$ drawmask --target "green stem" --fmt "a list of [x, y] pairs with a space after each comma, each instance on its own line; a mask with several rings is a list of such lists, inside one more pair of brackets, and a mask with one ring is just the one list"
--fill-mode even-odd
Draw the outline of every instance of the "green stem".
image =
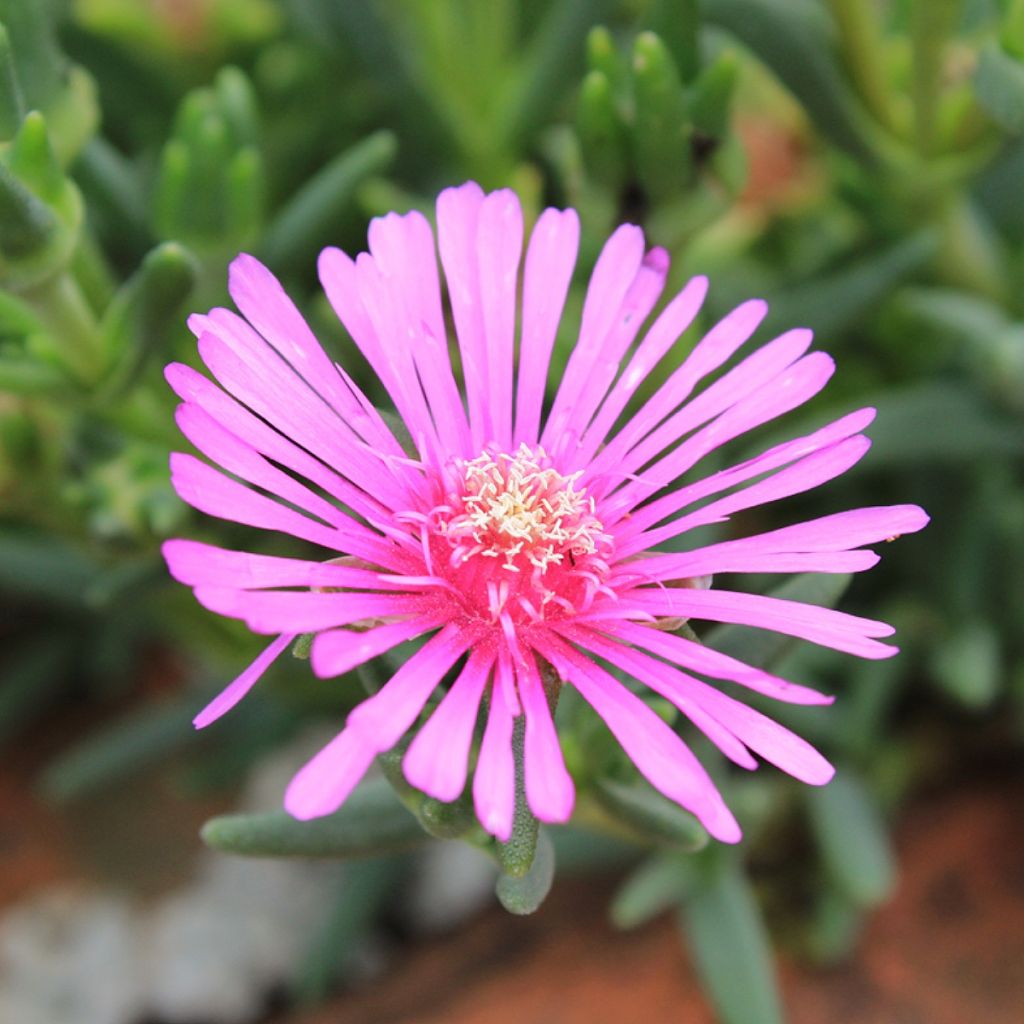
[[839, 32], [840, 44], [844, 60], [854, 86], [865, 106], [881, 126], [895, 134], [897, 127], [890, 100], [889, 85], [881, 57], [884, 49], [884, 39], [873, 5], [862, 0], [830, 0], [830, 7]]
[[940, 275], [950, 284], [990, 298], [999, 303], [1006, 303], [1009, 289], [1004, 269], [1005, 261], [998, 249], [997, 239], [973, 210], [969, 199], [963, 196], [954, 195], [949, 197], [939, 212], [940, 248], [936, 258]]
[[53, 345], [53, 351], [82, 383], [93, 384], [100, 378], [103, 369], [99, 328], [96, 319], [78, 285], [69, 272], [62, 272], [25, 290], [22, 294], [49, 335]]
[[911, 13], [911, 35], [913, 46], [913, 72], [911, 86], [915, 123], [915, 133], [918, 150], [924, 155], [931, 155], [936, 149], [936, 118], [941, 98], [941, 82], [946, 39], [953, 28], [960, 11], [961, 0], [914, 0]]

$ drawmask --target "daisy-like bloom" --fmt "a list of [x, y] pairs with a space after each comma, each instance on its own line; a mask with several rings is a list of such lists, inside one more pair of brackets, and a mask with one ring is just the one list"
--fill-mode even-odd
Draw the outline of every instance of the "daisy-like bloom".
[[825, 704], [831, 699], [658, 627], [670, 618], [695, 619], [769, 629], [866, 658], [890, 657], [889, 625], [830, 609], [708, 586], [715, 573], [860, 572], [879, 560], [863, 546], [920, 529], [928, 519], [917, 506], [863, 507], [761, 534], [683, 550], [659, 551], [699, 525], [725, 522], [733, 513], [808, 490], [842, 474], [866, 453], [867, 408], [702, 478], [690, 473], [709, 452], [805, 403], [822, 389], [835, 368], [826, 353], [808, 353], [811, 331], [794, 329], [733, 361], [767, 312], [763, 301], [747, 301], [715, 325], [646, 400], [637, 391], [699, 313], [708, 283], [696, 276], [643, 331], [663, 290], [670, 260], [631, 224], [616, 229], [599, 256], [587, 290], [576, 344], [546, 412], [544, 398], [555, 340], [577, 255], [580, 225], [575, 211], [547, 209], [538, 218], [523, 254], [524, 219], [515, 194], [469, 184], [443, 192], [437, 202], [437, 244], [457, 340], [458, 368], [450, 356], [434, 234], [420, 213], [379, 218], [369, 226], [369, 252], [352, 259], [333, 247], [319, 256], [319, 277], [334, 310], [381, 382], [412, 439], [405, 447], [345, 369], [330, 360], [272, 273], [250, 256], [239, 256], [230, 268], [230, 293], [242, 316], [221, 308], [189, 319], [211, 379], [182, 364], [168, 367], [182, 432], [211, 464], [186, 453], [171, 456], [172, 481], [181, 498], [208, 515], [302, 539], [322, 550], [308, 561], [172, 540], [163, 549], [171, 571], [206, 607], [274, 638], [262, 654], [195, 719], [203, 727], [235, 705], [298, 634], [313, 633], [311, 664], [318, 677], [336, 677], [414, 637], [424, 641], [382, 688], [350, 713], [344, 730], [294, 777], [284, 804], [300, 820], [337, 810], [378, 754], [395, 746], [447, 680], [444, 695], [410, 743], [401, 764], [409, 783], [444, 802], [464, 792], [480, 707], [487, 709], [471, 787], [479, 821], [500, 840], [511, 834], [515, 799], [514, 726], [524, 716], [524, 782], [531, 812], [546, 823], [568, 820], [575, 800], [541, 676], [548, 666], [590, 704], [652, 786], [693, 813], [714, 837], [735, 843], [741, 831], [709, 776], [676, 731], [608, 669], [620, 670], [672, 703], [733, 762], [752, 770], [757, 755], [809, 784], [824, 784], [834, 769], [805, 741], [723, 690], [734, 686], [795, 704]]

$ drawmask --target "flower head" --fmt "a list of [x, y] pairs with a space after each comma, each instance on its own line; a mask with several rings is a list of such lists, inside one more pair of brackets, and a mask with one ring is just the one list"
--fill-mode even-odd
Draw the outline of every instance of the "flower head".
[[449, 352], [433, 232], [421, 214], [389, 215], [370, 224], [370, 251], [353, 260], [335, 248], [320, 254], [320, 278], [332, 306], [386, 390], [412, 440], [405, 447], [345, 369], [331, 362], [273, 275], [252, 257], [240, 255], [230, 267], [230, 292], [242, 316], [221, 308], [190, 319], [202, 359], [217, 383], [179, 363], [168, 367], [182, 432], [217, 468], [188, 454], [172, 455], [172, 480], [181, 497], [207, 514], [306, 540], [324, 553], [308, 560], [226, 550], [187, 540], [169, 541], [163, 549], [172, 573], [207, 607], [275, 637], [265, 651], [195, 719], [204, 726], [236, 704], [298, 633], [314, 633], [311, 664], [319, 677], [335, 677], [409, 639], [426, 639], [379, 691], [352, 711], [342, 733], [300, 770], [286, 793], [286, 809], [301, 819], [329, 813], [344, 801], [378, 753], [389, 750], [418, 722], [435, 690], [444, 694], [408, 747], [402, 767], [409, 782], [440, 800], [453, 800], [465, 789], [478, 714], [487, 708], [472, 784], [477, 816], [492, 835], [509, 838], [514, 810], [513, 727], [525, 715], [524, 772], [527, 801], [537, 818], [560, 823], [571, 815], [575, 791], [562, 757], [542, 677], [548, 666], [594, 708], [652, 786], [691, 811], [719, 840], [737, 841], [741, 831], [710, 778], [678, 734], [605, 666], [626, 673], [672, 703], [736, 764], [753, 769], [756, 754], [811, 785], [827, 782], [833, 770], [820, 754], [789, 731], [722, 690], [722, 681], [798, 705], [829, 703], [829, 698], [657, 627], [670, 617], [767, 628], [870, 659], [891, 656], [888, 625], [817, 606], [707, 586], [715, 573], [859, 572], [878, 560], [864, 545], [920, 529], [928, 519], [914, 506], [863, 508], [760, 534], [681, 550], [658, 550], [698, 526], [726, 521], [733, 513], [811, 489], [845, 472], [866, 453], [867, 408], [702, 478], [690, 472], [709, 452], [804, 403], [824, 387], [834, 368], [827, 354], [809, 353], [810, 331], [792, 330], [735, 361], [767, 311], [762, 301], [746, 302], [714, 326], [647, 399], [637, 400], [638, 388], [696, 318], [708, 285], [697, 276], [642, 330], [662, 292], [669, 265], [664, 249], [645, 250], [641, 230], [625, 224], [606, 243], [590, 279], [576, 343], [545, 416], [544, 402], [551, 357], [577, 254], [579, 227], [575, 211], [544, 210], [530, 235], [519, 285], [524, 220], [516, 196], [468, 185], [442, 192], [437, 205], [437, 240], [457, 339], [458, 373]]

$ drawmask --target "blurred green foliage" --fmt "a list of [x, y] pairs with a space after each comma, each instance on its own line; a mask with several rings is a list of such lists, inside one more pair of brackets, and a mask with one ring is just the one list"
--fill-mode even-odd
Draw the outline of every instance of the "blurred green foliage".
[[[368, 217], [393, 209], [430, 209], [437, 189], [468, 178], [518, 189], [530, 219], [548, 202], [580, 209], [583, 259], [568, 308], [578, 310], [588, 269], [612, 225], [629, 218], [672, 253], [674, 285], [697, 271], [714, 276], [706, 323], [752, 293], [771, 301], [773, 329], [807, 323], [841, 365], [835, 383], [806, 416], [817, 422], [862, 402], [879, 407], [871, 458], [830, 488], [757, 515], [789, 520], [857, 504], [917, 500], [934, 516], [928, 534], [887, 549], [883, 567], [852, 587], [846, 604], [896, 623], [904, 652], [895, 662], [865, 664], [727, 627], [703, 637], [717, 648], [834, 690], [834, 709], [773, 708], [841, 766], [836, 783], [805, 795], [779, 776], [735, 777], [695, 739], [750, 836], [741, 852], [765, 885], [805, 889], [804, 916], [784, 907], [773, 921], [790, 942], [825, 962], [849, 951], [863, 913], [889, 894], [896, 875], [887, 819], [921, 779], [953, 776], [964, 748], [1005, 758], [1024, 738], [1021, 612], [1024, 558], [1024, 0], [435, 0], [188, 0], [174, 5], [117, 0], [0, 0], [0, 636], [0, 742], [8, 743], [68, 702], [108, 704], [119, 717], [53, 763], [44, 780], [53, 799], [69, 799], [189, 746], [193, 751], [179, 784], [197, 789], [230, 784], [273, 747], [324, 711], [337, 721], [360, 687], [316, 688], [300, 663], [278, 667], [256, 697], [201, 743], [187, 726], [188, 710], [254, 650], [237, 626], [204, 613], [163, 575], [157, 543], [180, 530], [230, 543], [235, 528], [194, 519], [169, 490], [165, 456], [178, 442], [162, 364], [194, 356], [184, 314], [225, 301], [226, 262], [242, 248], [269, 261], [342, 361], [355, 352], [315, 289], [315, 253], [326, 242], [361, 249]], [[567, 693], [559, 709], [566, 757], [581, 787], [578, 823], [649, 849], [612, 904], [613, 919], [627, 927], [674, 907], [723, 1022], [780, 1021], [761, 906], [738, 854], [709, 846], [697, 824], [641, 786], [597, 718]], [[555, 844], [524, 820], [510, 849], [494, 850], [462, 805], [441, 805], [398, 785], [404, 805], [375, 788], [325, 822], [301, 824], [279, 815], [214, 820], [204, 834], [212, 845], [246, 854], [372, 854], [432, 835], [461, 835], [492, 850], [505, 868], [497, 895], [514, 913], [535, 910], [551, 885]], [[362, 903], [340, 903], [331, 928], [349, 942], [368, 926], [404, 861], [368, 869]], [[783, 592], [833, 604], [848, 581], [798, 578]], [[157, 650], [175, 652], [156, 707], [139, 693]], [[318, 951], [297, 990], [320, 994], [338, 973]], [[563, 361], [574, 337], [567, 314], [555, 359]], [[352, 372], [375, 398], [373, 379], [355, 363]]]

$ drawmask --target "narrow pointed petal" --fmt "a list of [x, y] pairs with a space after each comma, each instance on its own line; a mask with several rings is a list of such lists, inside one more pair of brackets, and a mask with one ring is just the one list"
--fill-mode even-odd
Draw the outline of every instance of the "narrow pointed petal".
[[659, 316], [638, 347], [624, 370], [603, 402], [596, 416], [584, 434], [577, 457], [582, 466], [590, 461], [638, 388], [671, 347], [692, 324], [700, 310], [708, 290], [708, 278], [699, 276], [691, 279], [686, 286], [669, 304]]
[[[541, 445], [550, 450], [571, 424], [573, 407], [587, 377], [601, 353], [628, 290], [640, 269], [644, 255], [644, 240], [642, 230], [634, 225], [623, 224], [615, 231], [604, 246], [593, 271], [584, 304], [578, 341], [569, 359], [541, 437]], [[586, 423], [577, 426], [579, 437]]]
[[709, 776], [682, 740], [653, 710], [605, 671], [564, 643], [550, 635], [536, 644], [537, 648], [578, 690], [604, 721], [639, 770], [656, 789], [694, 814], [711, 834], [723, 842], [736, 843], [741, 837], [741, 830]]
[[206, 585], [231, 589], [258, 589], [276, 587], [310, 587], [397, 591], [417, 588], [401, 584], [402, 576], [386, 576], [372, 570], [325, 562], [318, 562], [229, 550], [196, 541], [177, 539], [164, 542], [162, 552], [172, 576], [180, 582], [193, 586]]
[[220, 718], [240, 702], [273, 663], [295, 638], [295, 634], [282, 634], [270, 643], [264, 650], [243, 672], [195, 716], [193, 723], [197, 729], [203, 728]]
[[480, 210], [484, 200], [483, 191], [473, 182], [460, 187], [444, 190], [437, 199], [437, 225], [439, 250], [446, 281], [460, 351], [473, 446], [478, 451], [495, 436], [487, 398], [490, 377], [488, 353], [485, 342], [484, 325], [476, 249]]
[[427, 700], [447, 672], [476, 639], [472, 631], [448, 624], [405, 662], [379, 691], [356, 708], [349, 715], [348, 728], [359, 733], [379, 751], [389, 750], [418, 718]]
[[511, 190], [505, 189], [488, 194], [481, 205], [477, 233], [478, 268], [484, 338], [488, 353], [488, 399], [494, 427], [493, 440], [504, 448], [511, 448], [513, 424], [513, 369], [515, 338], [518, 269], [522, 253], [523, 233], [523, 217], [518, 198]]
[[403, 760], [403, 771], [409, 783], [436, 799], [449, 802], [458, 798], [465, 787], [469, 755], [481, 700], [489, 679], [494, 660], [494, 654], [483, 648], [475, 648], [470, 654], [462, 671], [435, 711], [414, 738]]
[[392, 649], [396, 646], [441, 625], [443, 620], [436, 617], [417, 617], [360, 631], [339, 629], [318, 633], [313, 641], [310, 660], [314, 673], [321, 678], [330, 678], [342, 675], [357, 666]]
[[577, 465], [583, 437], [597, 408], [606, 396], [620, 368], [623, 358], [660, 296], [669, 270], [670, 258], [664, 249], [656, 248], [647, 253], [611, 324], [601, 345], [595, 354], [568, 411], [564, 429], [553, 446], [553, 452], [563, 453], [560, 461], [568, 460], [567, 465]]
[[[782, 770], [808, 784], [821, 785], [831, 779], [835, 770], [810, 744], [759, 712], [721, 693], [710, 686], [634, 649], [592, 636], [583, 641], [596, 653], [626, 671], [677, 706], [730, 757], [730, 745], [721, 746], [723, 731]], [[709, 730], [709, 717], [715, 727]]]
[[809, 688], [788, 681], [691, 640], [648, 626], [621, 620], [617, 622], [600, 623], [601, 630], [692, 671], [718, 679], [734, 682], [750, 690], [783, 702], [800, 705], [830, 705], [834, 698]]
[[299, 633], [314, 632], [381, 617], [426, 614], [437, 605], [428, 598], [398, 594], [346, 593], [325, 593], [294, 591], [249, 591], [198, 585], [195, 589], [196, 599], [205, 607], [220, 614], [244, 620], [250, 629], [258, 633], [276, 633], [284, 631]]
[[774, 446], [760, 455], [668, 492], [662, 496], [633, 510], [629, 518], [618, 525], [616, 532], [619, 538], [626, 539], [702, 499], [778, 469], [857, 434], [873, 420], [875, 412], [874, 408], [866, 408], [843, 417], [808, 435]]
[[543, 684], [532, 655], [527, 654], [524, 669], [520, 673], [520, 697], [526, 718], [524, 756], [526, 797], [531, 810], [539, 820], [551, 823], [564, 823], [571, 817], [575, 796], [573, 781], [566, 768]]
[[332, 813], [342, 805], [361, 780], [376, 756], [376, 751], [356, 733], [346, 728], [304, 766], [294, 777], [287, 788], [284, 798], [284, 807], [297, 820], [308, 820]]
[[478, 818], [484, 830], [506, 843], [511, 836], [515, 804], [515, 769], [512, 749], [513, 717], [506, 701], [495, 696], [490, 703], [490, 708], [473, 781], [474, 806]]
[[547, 209], [539, 217], [531, 235], [525, 260], [520, 351], [516, 403], [515, 443], [536, 444], [539, 439], [541, 414], [552, 349], [575, 264], [579, 241], [579, 219], [574, 210]]
[[660, 590], [633, 590], [628, 597], [631, 608], [660, 617], [682, 617], [745, 625], [767, 629], [808, 640], [823, 646], [871, 659], [890, 658], [899, 649], [878, 642], [874, 637], [890, 636], [895, 630], [887, 624], [804, 603], [752, 594], [719, 590], [664, 589]]
[[685, 360], [616, 434], [595, 458], [584, 479], [595, 478], [609, 467], [615, 466], [618, 460], [656, 427], [660, 422], [689, 397], [697, 383], [726, 362], [751, 336], [767, 313], [767, 306], [762, 300], [750, 300], [731, 312], [710, 330]]
[[[608, 640], [593, 631], [570, 626], [558, 628], [560, 634], [578, 645], [585, 653], [603, 658], [628, 672], [673, 703], [727, 757], [739, 766], [751, 771], [757, 767], [757, 763], [742, 742], [726, 728], [697, 701], [689, 695], [673, 691], [668, 691], [649, 681], [643, 670], [642, 655], [620, 643]], [[666, 673], [672, 671], [665, 666]]]

